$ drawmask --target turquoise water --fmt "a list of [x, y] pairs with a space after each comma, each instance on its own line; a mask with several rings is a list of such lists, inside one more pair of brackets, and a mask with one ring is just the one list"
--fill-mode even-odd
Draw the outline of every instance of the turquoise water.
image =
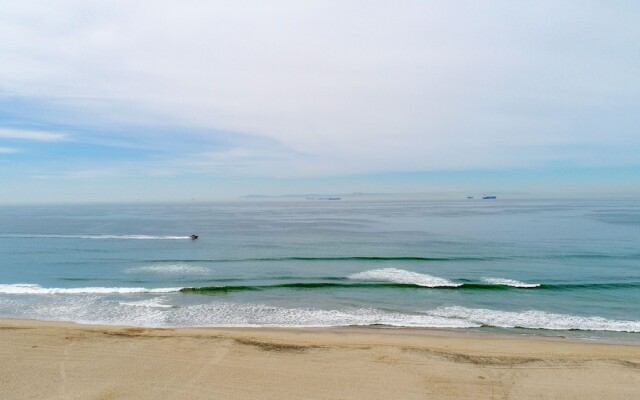
[[[368, 326], [432, 327], [591, 337], [622, 337], [633, 340], [640, 337], [640, 203], [633, 201], [508, 201], [500, 199], [457, 201], [318, 201], [214, 203], [4, 207], [0, 209], [0, 316], [110, 324], [157, 326]], [[201, 235], [198, 240], [188, 240], [191, 232]]]

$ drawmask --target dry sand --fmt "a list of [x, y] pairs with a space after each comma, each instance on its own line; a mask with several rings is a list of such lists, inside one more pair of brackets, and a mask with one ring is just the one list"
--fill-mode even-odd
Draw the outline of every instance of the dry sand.
[[214, 328], [192, 329], [147, 329], [95, 326], [6, 319], [0, 321], [0, 399], [398, 399], [640, 399], [640, 345], [582, 343], [531, 339], [403, 331], [399, 333], [376, 329], [366, 330], [226, 329]]

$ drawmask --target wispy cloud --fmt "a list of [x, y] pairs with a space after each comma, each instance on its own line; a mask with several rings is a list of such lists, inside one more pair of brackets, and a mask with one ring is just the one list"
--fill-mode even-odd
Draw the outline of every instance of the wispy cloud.
[[103, 168], [101, 169], [87, 169], [75, 170], [52, 173], [44, 173], [34, 174], [29, 177], [33, 179], [48, 180], [97, 180], [116, 177], [126, 175], [120, 168]]
[[20, 150], [16, 148], [6, 147], [0, 147], [0, 154], [9, 154], [16, 153], [20, 152]]
[[0, 127], [0, 138], [9, 139], [29, 140], [49, 142], [54, 142], [66, 140], [69, 138], [69, 135], [62, 133], [56, 133], [43, 131], [31, 130], [24, 130], [4, 128]]

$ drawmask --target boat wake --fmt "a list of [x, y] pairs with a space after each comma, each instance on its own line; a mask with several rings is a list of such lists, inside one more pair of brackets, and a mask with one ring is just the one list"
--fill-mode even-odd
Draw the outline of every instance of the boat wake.
[[8, 238], [41, 239], [79, 239], [102, 240], [192, 240], [191, 236], [154, 235], [68, 235], [46, 234], [29, 234], [25, 235], [4, 235], [1, 237]]

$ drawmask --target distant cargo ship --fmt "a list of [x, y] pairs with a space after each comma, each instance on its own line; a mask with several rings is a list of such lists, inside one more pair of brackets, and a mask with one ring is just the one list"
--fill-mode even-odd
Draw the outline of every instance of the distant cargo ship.
[[494, 195], [484, 195], [483, 194], [482, 199], [495, 199], [498, 198]]

